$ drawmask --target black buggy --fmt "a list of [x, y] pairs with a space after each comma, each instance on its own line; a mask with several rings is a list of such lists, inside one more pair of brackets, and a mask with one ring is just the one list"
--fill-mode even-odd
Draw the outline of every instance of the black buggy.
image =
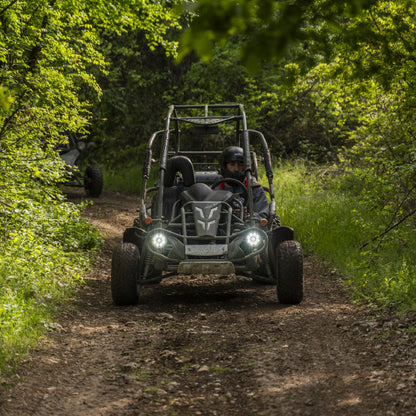
[[[294, 239], [293, 228], [281, 225], [276, 213], [276, 206], [273, 185], [273, 174], [270, 155], [266, 141], [262, 133], [248, 129], [243, 105], [238, 104], [228, 105], [174, 105], [169, 108], [165, 129], [154, 133], [149, 140], [144, 162], [142, 190], [140, 199], [139, 214], [132, 227], [125, 229], [122, 242], [114, 250], [112, 259], [111, 282], [112, 299], [116, 305], [136, 304], [139, 300], [141, 285], [158, 282], [169, 276], [197, 274], [208, 275], [224, 275], [235, 274], [249, 277], [255, 280], [276, 285], [278, 299], [281, 303], [296, 304], [303, 299], [303, 257], [301, 245]], [[240, 145], [243, 149], [245, 185], [236, 179], [224, 178], [220, 175], [218, 158], [222, 150], [207, 150], [219, 141]], [[260, 160], [264, 165], [264, 169], [269, 184], [263, 188], [268, 192], [269, 207], [267, 218], [261, 218], [253, 211], [253, 183], [256, 179]], [[225, 182], [231, 185], [239, 185], [245, 195], [235, 194], [226, 190], [218, 189], [218, 185]], [[158, 162], [153, 159], [153, 151], [159, 143], [160, 151]], [[156, 182], [148, 188], [149, 179], [156, 169]], [[192, 150], [186, 147], [188, 137], [192, 138]], [[262, 150], [256, 154], [249, 146], [254, 145]]]
[[67, 146], [59, 148], [59, 155], [65, 163], [69, 173], [69, 177], [65, 185], [72, 187], [83, 187], [87, 195], [93, 197], [100, 197], [103, 187], [103, 174], [101, 168], [96, 164], [88, 164], [83, 175], [79, 170], [78, 166], [83, 157], [87, 152], [93, 143], [86, 146], [84, 142], [80, 142], [75, 133], [71, 133], [67, 134], [68, 142]]

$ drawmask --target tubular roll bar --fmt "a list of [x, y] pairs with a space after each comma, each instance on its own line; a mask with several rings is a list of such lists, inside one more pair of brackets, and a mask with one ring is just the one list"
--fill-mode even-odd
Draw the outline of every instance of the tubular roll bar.
[[[146, 185], [149, 178], [152, 156], [152, 149], [153, 143], [158, 136], [164, 134], [164, 139], [160, 157], [160, 174], [159, 195], [157, 207], [157, 216], [154, 220], [161, 221], [163, 213], [163, 202], [164, 182], [168, 157], [171, 152], [168, 151], [171, 134], [175, 134], [177, 141], [177, 145], [176, 154], [192, 154], [192, 151], [180, 151], [180, 134], [179, 123], [183, 122], [198, 125], [213, 125], [226, 122], [236, 122], [236, 139], [239, 139], [241, 132], [243, 141], [242, 145], [244, 153], [244, 171], [248, 185], [252, 185], [253, 181], [251, 161], [250, 156], [249, 133], [255, 134], [260, 137], [264, 151], [266, 174], [268, 180], [271, 200], [270, 205], [270, 213], [274, 213], [276, 208], [273, 186], [273, 175], [270, 155], [266, 141], [262, 133], [255, 130], [248, 130], [244, 106], [240, 104], [205, 104], [201, 105], [170, 105], [166, 121], [166, 129], [155, 132], [150, 138], [146, 152], [143, 169], [143, 177], [141, 203], [141, 208], [142, 218], [144, 221], [146, 215], [145, 210], [145, 203]], [[252, 186], [248, 186], [248, 214], [249, 218], [254, 218], [253, 205], [252, 197], [253, 193]], [[204, 115], [179, 116], [179, 113], [185, 110], [202, 110]], [[234, 110], [234, 114], [216, 115], [209, 115], [216, 110], [228, 110]], [[211, 151], [206, 153], [219, 154], [222, 152]]]

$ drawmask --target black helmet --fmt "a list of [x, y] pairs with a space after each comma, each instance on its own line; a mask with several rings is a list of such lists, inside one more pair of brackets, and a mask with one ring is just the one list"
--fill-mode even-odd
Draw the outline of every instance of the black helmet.
[[226, 164], [230, 162], [239, 162], [243, 163], [244, 159], [243, 155], [244, 155], [242, 148], [237, 146], [231, 146], [224, 149], [220, 156], [220, 169], [221, 173], [224, 178], [233, 178], [242, 181], [245, 175], [244, 172], [231, 172], [226, 168]]

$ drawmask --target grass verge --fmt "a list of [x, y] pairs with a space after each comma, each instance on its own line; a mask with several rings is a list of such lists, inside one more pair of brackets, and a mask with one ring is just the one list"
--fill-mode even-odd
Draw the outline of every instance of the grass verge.
[[82, 276], [87, 268], [93, 251], [99, 246], [100, 236], [80, 215], [80, 208], [65, 201], [52, 200], [39, 203], [33, 200], [21, 201], [11, 208], [2, 219], [2, 234], [0, 238], [0, 382], [6, 382], [9, 375], [13, 373], [22, 356], [36, 343], [41, 335], [47, 330], [60, 302], [66, 300], [72, 292], [82, 281]]
[[[143, 176], [143, 166], [135, 163], [133, 164], [128, 164], [116, 170], [112, 170], [108, 169], [104, 171], [104, 181], [106, 189], [121, 192], [139, 194], [141, 191]], [[153, 186], [154, 182], [158, 179], [157, 165], [153, 165], [151, 170], [149, 179], [147, 185], [147, 187]]]
[[141, 189], [142, 179], [143, 174], [141, 170], [143, 166], [135, 165], [127, 165], [117, 170], [104, 170], [104, 178], [105, 188], [109, 190], [122, 192], [127, 193], [139, 193]]
[[380, 238], [372, 239], [382, 234], [390, 218], [365, 199], [360, 197], [360, 184], [353, 174], [338, 173], [334, 174], [333, 170], [320, 167], [311, 168], [302, 163], [293, 163], [280, 166], [275, 173], [275, 188], [278, 211], [283, 223], [291, 226], [295, 229], [296, 237], [307, 251], [312, 251], [342, 273], [355, 301], [366, 301], [387, 308], [392, 307], [405, 311], [416, 308], [416, 254], [413, 249], [416, 243], [413, 219], [403, 223]]

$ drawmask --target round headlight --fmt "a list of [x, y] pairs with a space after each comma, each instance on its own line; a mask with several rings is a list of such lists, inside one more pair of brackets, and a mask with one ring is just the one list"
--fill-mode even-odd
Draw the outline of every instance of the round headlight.
[[153, 246], [158, 249], [163, 248], [166, 244], [167, 241], [165, 235], [162, 233], [156, 233], [152, 238], [152, 240], [151, 241]]
[[260, 244], [261, 239], [259, 233], [255, 231], [252, 231], [248, 233], [246, 239], [247, 242], [250, 247], [255, 247]]

